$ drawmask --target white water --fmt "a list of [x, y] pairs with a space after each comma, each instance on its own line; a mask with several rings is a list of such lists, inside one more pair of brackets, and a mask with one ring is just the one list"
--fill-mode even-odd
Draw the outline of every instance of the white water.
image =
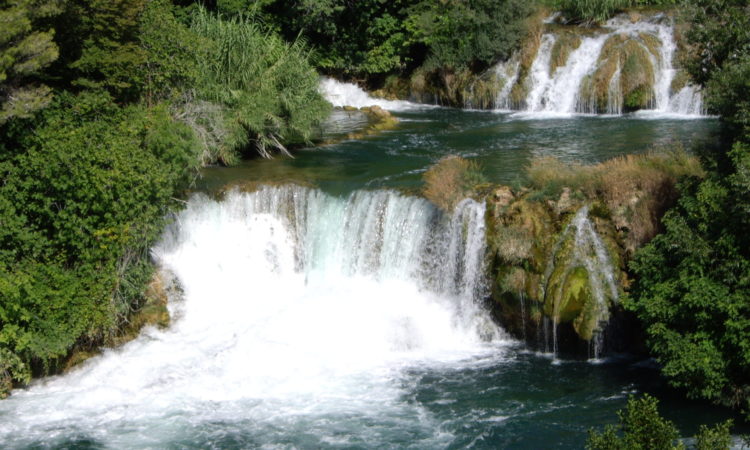
[[184, 290], [184, 299], [169, 304], [173, 323], [168, 330], [147, 329], [138, 339], [117, 350], [109, 350], [68, 375], [44, 380], [0, 403], [0, 441], [4, 446], [65, 445], [82, 438], [108, 448], [161, 447], [213, 442], [220, 448], [227, 435], [247, 433], [255, 446], [310, 447], [384, 442], [383, 432], [399, 437], [395, 430], [407, 423], [429, 448], [450, 443], [450, 433], [439, 432], [432, 417], [418, 405], [403, 400], [402, 374], [411, 368], [461, 364], [480, 355], [497, 354], [503, 335], [476, 303], [484, 293], [484, 204], [465, 199], [448, 218], [426, 201], [388, 191], [358, 192], [344, 200], [311, 189], [288, 186], [266, 187], [252, 194], [231, 193], [221, 202], [195, 195], [153, 252], [165, 271], [173, 273]]
[[[676, 49], [673, 26], [665, 17], [656, 16], [649, 19], [633, 23], [622, 17], [613, 18], [606, 23], [603, 32], [581, 37], [581, 44], [571, 52], [565, 64], [550, 73], [550, 62], [556, 37], [554, 33], [542, 34], [541, 42], [526, 79], [519, 80], [519, 65], [504, 62], [498, 65], [495, 72], [505, 82], [496, 100], [496, 109], [501, 110], [513, 109], [521, 112], [523, 116], [544, 117], [557, 117], [575, 114], [589, 114], [595, 112], [595, 106], [583, 100], [581, 91], [584, 79], [596, 71], [601, 51], [607, 39], [618, 34], [634, 38], [643, 33], [657, 37], [661, 43], [656, 54], [651, 55], [654, 71], [653, 108], [639, 111], [640, 117], [667, 118], [694, 118], [703, 117], [705, 113], [700, 92], [695, 86], [687, 85], [678, 92], [671, 92], [671, 85], [677, 71], [673, 64]], [[607, 114], [621, 115], [623, 111], [622, 97], [611, 84]], [[527, 94], [521, 105], [513, 105], [510, 97], [512, 85], [520, 82], [526, 85]], [[619, 69], [615, 76], [619, 84]], [[510, 61], [518, 59], [515, 55]]]
[[319, 85], [319, 89], [322, 95], [335, 107], [353, 106], [357, 108], [373, 106], [378, 106], [390, 111], [400, 111], [429, 108], [434, 106], [399, 100], [388, 100], [372, 97], [360, 87], [355, 84], [341, 82], [331, 78], [322, 78]]
[[[578, 267], [584, 267], [588, 275], [588, 286], [592, 296], [596, 303], [595, 315], [597, 319], [597, 328], [592, 339], [593, 343], [593, 357], [598, 358], [602, 349], [603, 341], [601, 333], [609, 320], [610, 303], [618, 302], [619, 296], [618, 282], [615, 278], [615, 270], [604, 244], [588, 216], [588, 207], [584, 206], [576, 214], [564, 231], [554, 250], [545, 273], [547, 283], [556, 265], [555, 256], [563, 242], [573, 233], [573, 252], [565, 267], [566, 272], [561, 279], [565, 279], [568, 273]], [[554, 307], [552, 346], [553, 354], [557, 355], [557, 338], [558, 306], [557, 302]], [[563, 287], [561, 282], [556, 297], [560, 299]]]

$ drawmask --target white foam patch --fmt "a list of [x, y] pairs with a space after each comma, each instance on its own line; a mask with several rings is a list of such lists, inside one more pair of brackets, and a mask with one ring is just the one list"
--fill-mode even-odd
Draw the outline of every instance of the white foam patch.
[[373, 97], [357, 85], [352, 83], [344, 83], [331, 78], [322, 78], [320, 82], [319, 89], [323, 96], [335, 107], [353, 106], [357, 108], [373, 106], [378, 106], [390, 111], [405, 111], [432, 108], [437, 107], [433, 105], [428, 105], [398, 100], [387, 100]]

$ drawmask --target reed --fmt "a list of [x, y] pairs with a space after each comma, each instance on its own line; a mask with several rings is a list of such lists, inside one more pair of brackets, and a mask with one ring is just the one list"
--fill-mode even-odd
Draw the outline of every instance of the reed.
[[229, 19], [212, 14], [201, 8], [195, 13], [191, 25], [191, 30], [209, 41], [209, 56], [199, 62], [201, 77], [197, 91], [198, 100], [221, 107], [221, 113], [204, 116], [203, 120], [213, 122], [205, 125], [206, 129], [217, 130], [223, 138], [215, 152], [224, 162], [231, 161], [233, 152], [240, 152], [248, 148], [255, 149], [262, 157], [270, 157], [273, 150], [288, 154], [287, 145], [309, 141], [320, 121], [324, 119], [330, 107], [318, 91], [318, 75], [309, 62], [310, 54], [305, 43], [300, 40], [288, 43], [275, 34], [264, 30], [249, 17], [240, 15]]

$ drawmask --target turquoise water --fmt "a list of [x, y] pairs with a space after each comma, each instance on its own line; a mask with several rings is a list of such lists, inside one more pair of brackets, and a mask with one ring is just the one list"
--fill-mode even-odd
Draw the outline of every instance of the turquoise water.
[[[556, 119], [538, 119], [505, 113], [438, 108], [426, 110], [396, 113], [401, 122], [396, 129], [359, 140], [344, 141], [335, 145], [300, 149], [294, 159], [279, 157], [272, 160], [253, 160], [232, 168], [209, 168], [204, 171], [205, 178], [199, 182], [198, 189], [216, 189], [229, 182], [248, 180], [293, 181], [311, 183], [330, 193], [347, 193], [355, 189], [384, 187], [413, 189], [421, 186], [421, 173], [445, 155], [455, 154], [478, 161], [489, 181], [505, 184], [523, 182], [524, 168], [535, 157], [554, 156], [566, 161], [590, 163], [602, 161], [616, 156], [679, 145], [689, 149], [693, 144], [710, 145], [719, 122], [713, 119], [693, 120], [655, 119], [632, 116], [616, 117], [584, 116]], [[362, 124], [360, 115], [337, 111], [337, 128], [355, 128]]]
[[[175, 222], [176, 231], [153, 251], [183, 281], [185, 299], [170, 303], [173, 323], [169, 330], [147, 330], [135, 341], [91, 360], [68, 375], [39, 381], [0, 403], [0, 448], [470, 448], [493, 449], [583, 448], [588, 429], [615, 422], [629, 395], [647, 392], [660, 398], [662, 413], [677, 424], [685, 437], [695, 433], [698, 425], [730, 418], [726, 410], [690, 401], [665, 386], [652, 362], [617, 354], [600, 361], [563, 360], [526, 350], [522, 344], [504, 336], [486, 340], [453, 325], [463, 320], [475, 327], [482, 320], [455, 314], [453, 302], [467, 300], [459, 294], [429, 289], [443, 267], [430, 244], [420, 251], [410, 248], [418, 238], [444, 233], [446, 241], [471, 238], [464, 221], [451, 231], [434, 208], [422, 200], [381, 191], [383, 187], [416, 191], [427, 167], [448, 153], [479, 160], [491, 182], [513, 183], [523, 179], [523, 168], [535, 156], [556, 156], [569, 161], [594, 162], [659, 146], [710, 141], [717, 121], [591, 117], [540, 120], [486, 112], [435, 109], [399, 113], [400, 127], [380, 135], [297, 151], [294, 159], [251, 160], [236, 168], [206, 168], [195, 190], [212, 192], [230, 183], [266, 181], [276, 184], [295, 182], [321, 189], [276, 188], [249, 196], [232, 195], [219, 202], [197, 194]], [[343, 134], [364, 125], [361, 117], [338, 112], [328, 134]], [[311, 241], [318, 259], [300, 270], [295, 248], [304, 241]], [[385, 248], [393, 262], [372, 268]], [[350, 274], [348, 258], [363, 266]], [[283, 221], [291, 216], [298, 222], [296, 229]], [[292, 199], [294, 209], [286, 209], [283, 199]], [[482, 216], [481, 204], [468, 208]], [[427, 259], [412, 262], [412, 254]]]

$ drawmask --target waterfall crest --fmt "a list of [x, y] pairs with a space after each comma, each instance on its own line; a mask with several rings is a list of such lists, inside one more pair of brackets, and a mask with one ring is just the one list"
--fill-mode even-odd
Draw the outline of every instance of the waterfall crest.
[[169, 304], [173, 324], [166, 330], [147, 328], [138, 339], [90, 360], [72, 374], [40, 381], [36, 386], [17, 391], [0, 405], [0, 441], [12, 447], [54, 442], [63, 446], [80, 435], [101, 439], [101, 447], [162, 447], [177, 441], [200, 424], [237, 423], [251, 428], [259, 442], [277, 443], [279, 426], [289, 420], [324, 428], [331, 421], [360, 426], [363, 417], [373, 414], [380, 421], [413, 413], [398, 381], [405, 369], [460, 362], [497, 353], [504, 335], [477, 302], [486, 295], [484, 203], [463, 200], [451, 215], [444, 214], [426, 200], [389, 191], [356, 192], [347, 198], [335, 198], [315, 189], [288, 185], [262, 188], [252, 193], [229, 192], [221, 202], [199, 194], [192, 197], [153, 251], [155, 259], [180, 282], [184, 298]]
[[626, 112], [639, 111], [650, 115], [682, 117], [699, 117], [705, 114], [700, 90], [689, 82], [685, 71], [675, 66], [677, 46], [671, 19], [662, 14], [634, 21], [624, 16], [612, 18], [600, 29], [575, 31], [552, 28], [541, 36], [537, 50], [527, 68], [518, 63], [522, 56], [515, 55], [507, 62], [502, 62], [495, 67], [494, 73], [502, 86], [495, 101], [495, 108], [499, 110], [514, 110], [537, 115], [602, 114], [620, 115]]

